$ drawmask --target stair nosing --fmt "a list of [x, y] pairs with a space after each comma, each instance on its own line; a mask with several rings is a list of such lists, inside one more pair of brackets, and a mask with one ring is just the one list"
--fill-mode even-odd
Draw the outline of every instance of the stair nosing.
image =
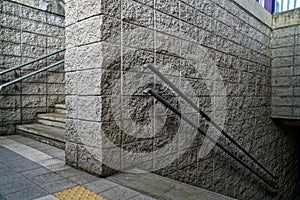
[[[66, 114], [62, 113], [41, 113], [43, 114], [38, 114], [37, 117], [37, 119], [49, 120], [52, 121], [66, 123]], [[62, 115], [60, 116], [53, 116], [53, 117], [50, 115], [54, 115], [52, 114], [57, 115]]]
[[53, 107], [57, 109], [67, 110], [66, 109], [66, 105], [64, 104], [55, 104]]
[[[50, 137], [54, 135], [52, 135], [44, 130], [38, 130], [33, 127], [36, 126], [42, 126], [47, 127], [51, 129], [56, 129], [56, 131], [60, 131], [63, 132], [63, 136], [65, 136], [65, 129], [57, 127], [49, 126], [42, 124], [34, 123], [36, 124], [29, 124], [17, 125], [17, 130], [24, 131], [33, 134], [38, 135], [52, 139], [63, 142], [66, 142], [66, 138], [64, 137]], [[40, 133], [37, 133], [38, 132]]]
[[[37, 124], [40, 124], [52, 127], [60, 128], [64, 129], [65, 128], [65, 124], [67, 123], [60, 121], [55, 121], [42, 118], [38, 118], [37, 120]], [[61, 126], [51, 125], [47, 124], [47, 122], [51, 122], [50, 123], [52, 122], [61, 124]]]

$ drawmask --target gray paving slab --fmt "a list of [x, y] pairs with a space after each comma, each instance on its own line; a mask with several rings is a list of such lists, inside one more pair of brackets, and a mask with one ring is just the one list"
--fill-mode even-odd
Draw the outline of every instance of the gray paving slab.
[[84, 184], [83, 186], [97, 193], [113, 188], [118, 186], [119, 185], [111, 181], [109, 181], [105, 179], [100, 179]]
[[74, 168], [67, 168], [69, 169], [65, 169], [57, 171], [56, 173], [66, 178], [67, 178], [78, 175], [78, 174], [82, 173], [82, 172]]
[[20, 155], [12, 155], [8, 156], [4, 155], [5, 156], [1, 155], [0, 156], [1, 158], [2, 156], [1, 161], [6, 162], [18, 160], [22, 158], [22, 156]]
[[65, 179], [63, 178], [65, 177], [58, 175], [58, 174], [54, 172], [50, 172], [50, 173], [43, 174], [36, 176], [32, 178], [32, 181], [40, 185], [47, 184], [58, 181], [59, 180]]
[[2, 163], [0, 163], [0, 176], [2, 176], [15, 173], [15, 171], [11, 169], [11, 168], [6, 165]]
[[102, 196], [108, 199], [113, 200], [119, 200], [130, 199], [128, 198], [133, 197], [139, 195], [139, 193], [133, 190], [131, 190], [127, 188], [120, 186], [118, 186], [105, 191], [98, 193]]
[[41, 168], [33, 169], [21, 172], [20, 174], [28, 178], [31, 178], [36, 177], [40, 175], [46, 174], [51, 172], [50, 170], [44, 167], [39, 167]]
[[23, 159], [19, 159], [14, 161], [9, 161], [5, 164], [8, 165], [15, 171], [18, 172], [26, 171], [32, 169], [40, 168], [41, 166], [38, 164], [25, 158], [21, 158]]
[[0, 157], [2, 162], [4, 162], [16, 160], [22, 158], [22, 156], [12, 151], [9, 151], [8, 149], [1, 146], [0, 147]]
[[145, 195], [138, 195], [130, 198], [127, 199], [130, 200], [156, 200], [152, 198]]
[[4, 197], [8, 200], [29, 200], [40, 197], [44, 196], [49, 194], [50, 193], [41, 188], [37, 186], [33, 186], [35, 187], [32, 187], [17, 191], [17, 192], [9, 194]]
[[36, 186], [38, 186], [32, 182], [28, 180], [19, 180], [21, 181], [16, 181], [1, 185], [0, 186], [0, 194], [4, 196], [8, 195], [9, 194], [17, 192], [24, 189]]
[[12, 151], [7, 151], [8, 149], [4, 147], [0, 146], [0, 153], [1, 157], [3, 155], [13, 156], [14, 155], [18, 155], [18, 154]]
[[140, 192], [146, 195], [148, 195], [154, 198], [157, 198], [161, 196], [172, 189], [171, 187], [156, 180], [149, 179], [143, 178], [140, 176], [136, 174], [128, 173], [120, 173], [107, 178], [117, 183], [135, 190]]
[[27, 180], [27, 179], [18, 173], [13, 173], [11, 174], [0, 176], [0, 185], [7, 184], [13, 182], [15, 182], [21, 180]]
[[94, 181], [98, 179], [99, 177], [94, 176], [90, 174], [83, 172], [81, 172], [78, 174], [67, 178], [70, 180], [76, 183], [81, 185], [82, 184], [88, 183]]
[[62, 179], [51, 183], [40, 185], [42, 188], [50, 193], [53, 193], [68, 189], [73, 187], [77, 185], [79, 185], [67, 179]]
[[210, 191], [199, 188], [186, 184], [150, 173], [128, 173], [122, 172], [124, 173], [117, 174], [107, 178], [124, 186], [132, 189], [144, 194], [160, 200], [180, 200], [184, 199], [189, 200], [208, 200], [212, 199], [229, 200], [233, 200], [233, 199]]
[[198, 196], [194, 196], [191, 194], [187, 192], [181, 190], [173, 189], [165, 193], [158, 197], [160, 198], [159, 199], [177, 200], [185, 199], [186, 200], [210, 200], [207, 198]]

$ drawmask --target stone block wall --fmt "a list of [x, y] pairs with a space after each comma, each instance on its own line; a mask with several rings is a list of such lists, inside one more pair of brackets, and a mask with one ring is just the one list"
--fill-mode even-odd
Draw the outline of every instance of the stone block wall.
[[64, 5], [63, 1], [55, 0], [15, 0], [13, 1], [18, 2], [32, 7], [40, 9], [46, 11], [61, 15], [64, 15]]
[[[0, 59], [0, 70], [4, 70], [31, 60], [46, 54], [64, 48], [64, 16], [54, 14], [13, 2], [9, 1], [0, 1], [1, 46]], [[3, 89], [2, 93], [0, 93], [0, 134], [9, 134], [14, 132], [15, 128], [15, 124], [26, 123], [33, 121], [37, 112], [47, 112], [50, 106], [56, 103], [63, 102], [65, 98], [64, 91], [64, 66], [60, 65], [47, 71], [25, 80], [21, 82]], [[52, 56], [47, 59], [34, 63], [16, 71], [5, 74], [0, 77], [0, 84], [4, 83], [41, 68], [62, 59], [64, 55], [62, 53], [55, 56]]]
[[[270, 118], [271, 108], [271, 27], [246, 11], [233, 0], [200, 0], [196, 1], [178, 0], [112, 0], [99, 2], [94, 0], [80, 1], [66, 0], [66, 83], [67, 127], [66, 159], [68, 164], [102, 176], [110, 175], [116, 171], [137, 168], [150, 171], [190, 184], [239, 199], [289, 199], [296, 189], [297, 169], [297, 153], [294, 137], [275, 125]], [[258, 171], [266, 176], [257, 166], [252, 163], [217, 132], [212, 126], [207, 123], [190, 107], [149, 70], [143, 68], [144, 63], [152, 63], [194, 102], [201, 107], [236, 140], [273, 173], [278, 176], [279, 193], [274, 193], [257, 178], [212, 144], [150, 96], [143, 94], [144, 89], [152, 87], [160, 91], [166, 90], [163, 96], [217, 140]], [[263, 9], [257, 3], [257, 9]]]
[[273, 36], [271, 42], [273, 59], [272, 62], [272, 117], [276, 118], [291, 119], [300, 119], [300, 18], [299, 20], [300, 13], [300, 9], [296, 9], [296, 10], [274, 15], [273, 20]]

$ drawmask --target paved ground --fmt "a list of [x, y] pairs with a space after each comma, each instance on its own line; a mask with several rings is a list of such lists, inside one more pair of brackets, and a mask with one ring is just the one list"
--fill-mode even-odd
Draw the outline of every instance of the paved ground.
[[48, 200], [58, 200], [56, 199], [67, 200], [74, 199], [79, 195], [84, 195], [89, 196], [83, 199], [83, 196], [79, 199], [137, 200], [233, 200], [231, 198], [209, 191], [163, 177], [136, 169], [128, 172], [119, 173], [104, 179], [86, 173], [65, 165], [65, 155], [64, 151], [55, 147], [18, 135], [0, 137], [0, 200], [25, 200], [29, 199]]
[[52, 194], [80, 185], [106, 198], [110, 200], [124, 199], [133, 200], [154, 200], [152, 198], [108, 180], [94, 176], [70, 167], [64, 164], [64, 151], [54, 147], [20, 136], [15, 135], [13, 136], [0, 137], [0, 200], [25, 200], [29, 199], [48, 200], [58, 199]]

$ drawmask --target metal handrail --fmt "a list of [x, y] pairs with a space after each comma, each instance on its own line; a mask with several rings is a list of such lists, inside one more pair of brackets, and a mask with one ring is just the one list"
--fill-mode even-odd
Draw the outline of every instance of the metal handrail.
[[144, 68], [148, 68], [151, 70], [162, 80], [170, 87], [182, 98], [188, 103], [200, 114], [218, 130], [228, 139], [246, 155], [254, 162], [259, 166], [269, 175], [274, 179], [275, 179], [279, 178], [275, 176], [268, 170], [258, 161], [248, 152], [238, 143], [230, 136], [215, 122], [203, 111], [196, 105], [185, 95], [170, 81], [156, 68], [155, 68], [153, 64], [146, 64], [145, 63]]
[[61, 50], [56, 51], [45, 55], [30, 61], [14, 67], [4, 70], [0, 72], [0, 75], [2, 75], [15, 70], [23, 67], [38, 61], [46, 58], [59, 53], [63, 51], [65, 51], [65, 49], [61, 49]]
[[221, 144], [216, 141], [211, 137], [203, 130], [199, 127], [193, 122], [178, 110], [166, 100], [157, 92], [151, 88], [148, 88], [143, 91], [145, 94], [149, 94], [151, 95], [167, 107], [172, 111], [178, 116], [194, 128], [200, 133], [205, 136], [212, 142], [213, 142], [222, 150], [238, 162], [242, 165], [259, 178], [265, 183], [271, 187], [272, 189], [277, 190], [278, 188], [279, 187], [275, 186], [255, 171], [240, 159], [236, 156], [233, 154]]
[[55, 63], [40, 69], [25, 75], [12, 81], [6, 83], [0, 86], [0, 90], [1, 92], [3, 88], [16, 83], [28, 78], [33, 76], [37, 74], [47, 70], [60, 64], [64, 62], [64, 60], [60, 60], [62, 61], [59, 61]]

